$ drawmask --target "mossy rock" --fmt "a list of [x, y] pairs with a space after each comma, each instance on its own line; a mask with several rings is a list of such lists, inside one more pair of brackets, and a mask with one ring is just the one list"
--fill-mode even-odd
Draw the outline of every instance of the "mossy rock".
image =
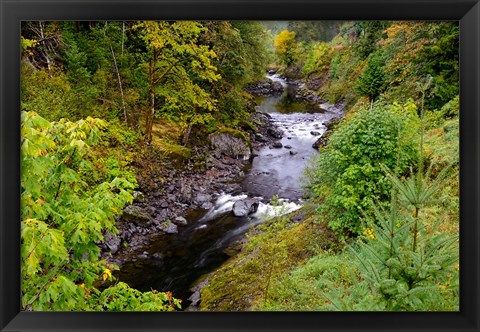
[[224, 127], [223, 127], [219, 129], [213, 134], [220, 133], [224, 133], [240, 139], [243, 140], [251, 149], [251, 145], [252, 146], [247, 134], [244, 132], [236, 129]]
[[243, 132], [235, 129], [229, 128], [220, 128], [215, 132], [209, 135], [209, 140], [212, 146], [215, 150], [215, 154], [223, 154], [235, 158], [241, 157], [247, 159], [250, 157], [252, 149], [252, 145], [246, 134]]

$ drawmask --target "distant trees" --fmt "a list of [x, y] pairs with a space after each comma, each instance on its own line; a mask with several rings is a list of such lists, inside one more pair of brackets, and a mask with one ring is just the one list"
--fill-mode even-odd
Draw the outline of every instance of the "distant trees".
[[327, 21], [288, 21], [288, 30], [296, 33], [297, 40], [304, 42], [329, 42], [339, 31], [342, 21], [329, 20]]

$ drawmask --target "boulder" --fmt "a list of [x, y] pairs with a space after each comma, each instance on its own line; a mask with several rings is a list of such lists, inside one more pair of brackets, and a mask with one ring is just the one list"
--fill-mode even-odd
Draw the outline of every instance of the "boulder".
[[191, 306], [195, 307], [196, 306], [200, 303], [201, 296], [200, 291], [195, 291], [188, 299], [191, 303], [190, 307]]
[[267, 134], [275, 138], [279, 139], [283, 137], [283, 132], [279, 129], [270, 127], [270, 128], [267, 129]]
[[257, 82], [248, 87], [246, 90], [249, 93], [256, 96], [264, 96], [280, 94], [284, 91], [284, 87], [283, 86], [280, 82], [267, 79], [267, 80], [259, 82]]
[[184, 226], [187, 225], [187, 221], [184, 217], [180, 216], [176, 217], [173, 221], [173, 223], [180, 226]]
[[202, 204], [206, 202], [211, 200], [212, 198], [213, 197], [209, 194], [207, 194], [199, 193], [198, 195], [197, 193], [196, 200], [197, 204]]
[[247, 159], [250, 157], [251, 151], [248, 143], [242, 139], [234, 136], [228, 133], [215, 133], [211, 135], [210, 134], [209, 139], [211, 144], [214, 150], [214, 154], [217, 156], [222, 154], [236, 159]]
[[327, 142], [328, 138], [327, 136], [322, 136], [316, 140], [312, 145], [312, 147], [318, 150], [321, 147], [325, 146]]
[[177, 225], [175, 225], [172, 221], [168, 220], [162, 222], [159, 227], [162, 231], [168, 234], [174, 234], [178, 233], [178, 230]]
[[272, 145], [273, 148], [282, 148], [283, 146], [284, 145], [280, 142], [274, 142]]
[[212, 208], [214, 206], [213, 203], [212, 203], [208, 201], [206, 202], [204, 202], [201, 206], [202, 209], [208, 210]]
[[255, 136], [255, 140], [259, 142], [266, 142], [268, 141], [266, 137], [259, 133], [256, 133]]
[[145, 196], [142, 192], [138, 191], [133, 191], [133, 196], [134, 202], [138, 202], [140, 203], [145, 202]]
[[166, 201], [161, 201], [159, 205], [160, 205], [161, 208], [167, 208], [171, 205]]
[[189, 184], [183, 183], [180, 189], [180, 202], [189, 204], [192, 200], [192, 189]]
[[271, 86], [271, 91], [275, 94], [282, 93], [284, 91], [284, 87], [283, 86], [280, 82], [276, 81], [272, 81]]
[[151, 221], [151, 217], [146, 210], [138, 206], [133, 205], [129, 205], [124, 209], [123, 214], [123, 219], [129, 222], [133, 222], [139, 225], [142, 225]]
[[246, 216], [250, 214], [255, 213], [257, 210], [259, 205], [259, 201], [255, 199], [249, 198], [241, 200], [240, 200], [234, 203], [232, 211], [235, 216], [239, 217]]

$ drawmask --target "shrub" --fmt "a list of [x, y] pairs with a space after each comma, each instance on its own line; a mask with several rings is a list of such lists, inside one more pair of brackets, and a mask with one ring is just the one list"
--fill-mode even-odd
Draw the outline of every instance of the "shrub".
[[409, 169], [416, 157], [416, 129], [418, 122], [415, 105], [411, 102], [402, 106], [398, 105], [388, 106], [377, 103], [371, 109], [363, 108], [348, 121], [344, 122], [330, 138], [327, 146], [322, 152], [317, 163], [310, 176], [310, 188], [314, 196], [325, 198], [325, 202], [321, 205], [320, 210], [329, 216], [329, 226], [334, 230], [343, 231], [349, 234], [358, 234], [360, 230], [360, 222], [362, 215], [362, 210], [369, 211], [371, 199], [375, 198], [384, 204], [388, 204], [391, 185], [380, 168], [380, 164], [384, 164], [391, 168], [398, 168], [402, 174]]

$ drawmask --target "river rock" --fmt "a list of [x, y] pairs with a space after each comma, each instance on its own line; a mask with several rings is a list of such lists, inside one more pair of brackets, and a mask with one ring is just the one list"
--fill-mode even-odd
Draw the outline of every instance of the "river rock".
[[109, 232], [105, 233], [104, 242], [108, 249], [110, 250], [111, 254], [115, 254], [120, 249], [121, 239], [117, 236]]
[[160, 205], [161, 208], [168, 208], [170, 204], [166, 201], [161, 201], [159, 205]]
[[197, 204], [202, 204], [206, 202], [211, 200], [212, 198], [213, 197], [209, 194], [198, 193], [200, 194], [197, 194], [195, 201], [196, 199]]
[[173, 223], [177, 224], [175, 225], [183, 226], [187, 225], [187, 221], [184, 217], [180, 216], [177, 217], [173, 220]]
[[279, 139], [283, 137], [283, 131], [280, 131], [282, 130], [275, 128], [271, 128], [271, 127], [267, 129], [267, 134], [275, 138]]
[[256, 133], [255, 136], [255, 140], [259, 142], [266, 142], [269, 140], [266, 137], [259, 133]]
[[293, 148], [289, 145], [285, 145], [284, 148], [289, 149]]
[[227, 133], [215, 133], [211, 135], [210, 134], [209, 139], [211, 144], [214, 149], [214, 154], [217, 156], [222, 154], [236, 159], [249, 159], [251, 152], [249, 145], [243, 140], [241, 138], [235, 137]]
[[145, 202], [145, 196], [142, 192], [138, 191], [133, 191], [133, 196], [134, 202], [138, 202], [141, 203]]
[[321, 133], [317, 131], [311, 131], [310, 134], [314, 136], [318, 136], [322, 134]]
[[159, 225], [159, 228], [164, 232], [168, 234], [174, 234], [178, 233], [178, 230], [177, 225], [175, 225], [172, 221], [168, 220], [166, 220]]
[[283, 146], [284, 145], [280, 142], [274, 142], [272, 145], [273, 148], [282, 148]]
[[284, 87], [283, 86], [280, 82], [276, 81], [272, 81], [271, 79], [266, 79], [266, 80], [259, 82], [257, 82], [247, 87], [246, 91], [251, 94], [257, 96], [264, 96], [280, 94], [284, 91]]
[[328, 139], [327, 136], [320, 136], [312, 145], [312, 147], [318, 150], [321, 147], [325, 146], [327, 142]]
[[295, 155], [299, 153], [295, 151], [289, 151], [290, 155]]
[[201, 298], [200, 291], [195, 291], [188, 299], [191, 303], [190, 305], [194, 307], [198, 306], [199, 303]]
[[249, 198], [241, 200], [240, 200], [234, 203], [232, 211], [235, 216], [239, 217], [246, 216], [250, 214], [255, 213], [257, 210], [259, 205], [259, 201], [255, 199]]
[[129, 205], [124, 209], [123, 214], [123, 219], [130, 222], [133, 222], [139, 225], [142, 225], [151, 221], [151, 217], [146, 210], [138, 206], [133, 205]]
[[187, 204], [191, 203], [192, 199], [192, 190], [190, 186], [186, 184], [183, 184], [180, 189], [180, 201], [183, 203], [187, 203]]
[[151, 216], [155, 215], [156, 213], [156, 208], [150, 205], [145, 205], [144, 208], [145, 211]]
[[213, 207], [213, 203], [212, 203], [208, 201], [206, 202], [204, 202], [201, 206], [202, 209], [208, 210], [212, 208]]

